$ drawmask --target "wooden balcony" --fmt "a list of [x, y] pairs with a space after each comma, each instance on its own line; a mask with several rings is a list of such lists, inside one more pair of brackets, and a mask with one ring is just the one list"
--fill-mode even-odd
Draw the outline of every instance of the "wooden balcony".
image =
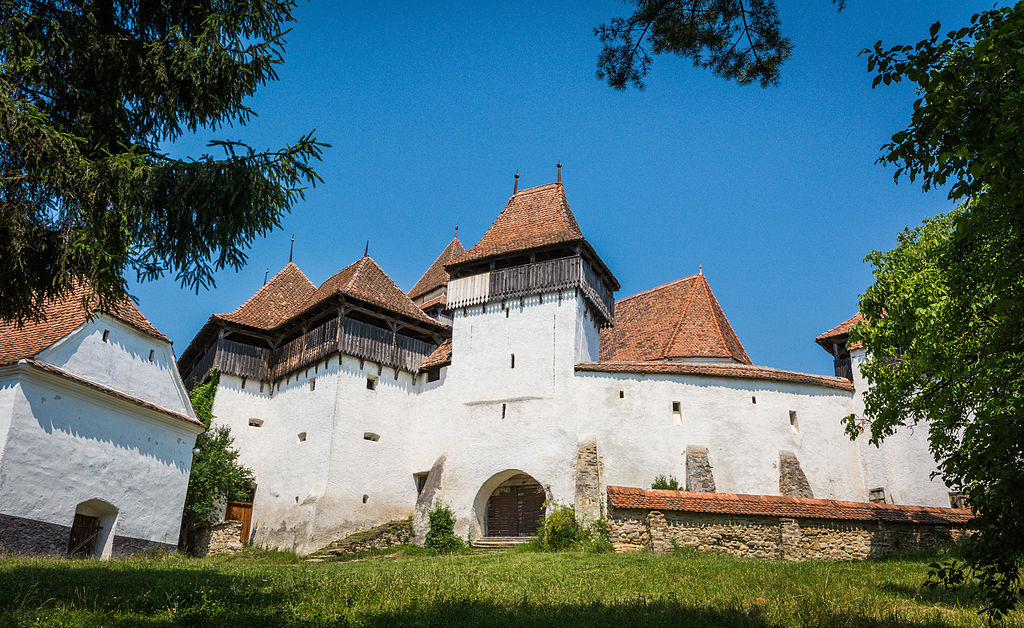
[[341, 353], [401, 370], [415, 373], [423, 362], [437, 346], [398, 333], [346, 317], [342, 319], [341, 330], [337, 317], [272, 350], [221, 338], [215, 342], [193, 368], [185, 383], [189, 389], [203, 380], [212, 368], [217, 368], [220, 372], [259, 381], [272, 382], [337, 353]]
[[451, 280], [448, 285], [447, 308], [452, 309], [507, 299], [517, 298], [548, 291], [579, 289], [607, 325], [614, 324], [614, 297], [585, 260], [578, 255], [511, 267]]

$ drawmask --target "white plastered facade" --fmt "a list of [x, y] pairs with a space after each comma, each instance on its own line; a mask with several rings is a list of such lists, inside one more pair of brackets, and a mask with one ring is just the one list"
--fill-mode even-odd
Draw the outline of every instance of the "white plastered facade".
[[[718, 492], [780, 495], [780, 451], [795, 454], [815, 498], [865, 501], [877, 481], [903, 504], [949, 506], [945, 487], [928, 476], [934, 465], [921, 431], [879, 457], [845, 435], [842, 418], [857, 411], [863, 382], [855, 379], [855, 391], [811, 383], [703, 375], [653, 375], [576, 371], [575, 364], [598, 361], [598, 327], [589, 304], [577, 290], [566, 290], [454, 310], [451, 361], [432, 382], [426, 373], [399, 372], [347, 356], [334, 356], [271, 386], [222, 374], [214, 405], [215, 423], [230, 425], [243, 462], [255, 470], [258, 485], [253, 512], [253, 542], [307, 553], [343, 536], [390, 520], [413, 516], [417, 538], [423, 538], [426, 510], [440, 501], [453, 508], [458, 536], [475, 538], [486, 534], [486, 501], [496, 486], [513, 475], [526, 472], [540, 483], [553, 503], [579, 503], [577, 461], [581, 447], [595, 446], [600, 462], [599, 491], [608, 485], [647, 487], [658, 473], [684, 479], [687, 446], [707, 448]], [[419, 494], [414, 474], [430, 473]], [[366, 386], [369, 377], [378, 377], [374, 391]], [[600, 506], [583, 514], [599, 517]], [[797, 430], [790, 426], [795, 411]]]
[[[95, 545], [96, 557], [142, 550], [151, 544], [176, 547], [196, 436], [203, 431], [201, 426], [183, 417], [196, 418], [177, 371], [171, 344], [143, 333], [117, 319], [99, 313], [70, 334], [33, 358], [0, 368], [0, 513], [4, 518], [12, 550], [30, 552], [65, 551], [76, 512], [99, 518], [103, 527]], [[24, 546], [19, 548], [11, 530], [17, 526]]]

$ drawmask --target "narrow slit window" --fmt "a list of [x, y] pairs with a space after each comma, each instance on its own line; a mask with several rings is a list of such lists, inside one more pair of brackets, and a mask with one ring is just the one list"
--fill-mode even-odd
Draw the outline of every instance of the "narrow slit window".
[[505, 419], [506, 416], [507, 404], [502, 403], [501, 419]]
[[756, 398], [756, 396], [752, 396], [751, 399], [752, 404], [756, 404], [757, 403]]
[[241, 381], [241, 389], [243, 389], [244, 390], [246, 386], [247, 378], [243, 377]]
[[368, 502], [369, 496], [365, 494], [362, 497], [362, 503], [364, 503], [364, 504]]
[[681, 401], [672, 401], [673, 421], [673, 425], [677, 426], [681, 426], [682, 420]]
[[379, 441], [380, 436], [377, 433], [367, 432], [363, 434], [363, 439], [368, 441], [375, 442]]
[[515, 367], [515, 353], [511, 354], [511, 368], [514, 369]]
[[149, 362], [153, 362], [154, 360], [155, 349], [154, 351], [152, 348], [149, 352], [148, 360]]
[[255, 418], [251, 418], [247, 421], [249, 426], [259, 428], [263, 426], [265, 420]]
[[797, 415], [796, 411], [789, 411], [789, 418], [791, 429], [793, 434], [799, 434], [799, 427]]
[[111, 330], [104, 330], [102, 334], [102, 341], [104, 342], [108, 342], [110, 331]]
[[366, 389], [368, 390], [375, 391], [377, 387], [377, 378], [372, 376], [368, 376], [366, 383]]
[[624, 392], [623, 390], [619, 390], [619, 395], [618, 395], [620, 399], [623, 399], [624, 397]]
[[309, 387], [310, 391], [314, 391], [316, 387], [316, 379], [312, 377], [309, 381]]

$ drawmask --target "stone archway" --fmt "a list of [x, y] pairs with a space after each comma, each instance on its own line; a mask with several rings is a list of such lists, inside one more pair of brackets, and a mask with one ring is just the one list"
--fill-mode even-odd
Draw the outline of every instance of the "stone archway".
[[531, 476], [520, 471], [509, 471], [495, 477], [497, 484], [488, 494], [482, 518], [486, 537], [523, 537], [534, 536], [538, 531], [539, 525], [544, 513], [544, 504], [546, 500], [546, 493], [543, 487]]

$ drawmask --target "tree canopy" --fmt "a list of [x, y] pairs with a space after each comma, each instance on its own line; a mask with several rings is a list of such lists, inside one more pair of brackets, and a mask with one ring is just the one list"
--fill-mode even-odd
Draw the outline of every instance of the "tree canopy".
[[[691, 61], [697, 67], [708, 69], [725, 79], [735, 80], [740, 84], [758, 83], [763, 87], [778, 85], [781, 65], [791, 56], [793, 43], [781, 34], [775, 0], [625, 0], [636, 9], [627, 17], [616, 17], [594, 28], [595, 34], [603, 44], [597, 63], [597, 78], [606, 80], [613, 88], [624, 89], [631, 85], [642, 90], [654, 55], [671, 54]], [[841, 11], [846, 0], [832, 0]]]
[[263, 83], [276, 79], [295, 2], [283, 0], [248, 0], [244, 2], [193, 2], [177, 0], [0, 0], [0, 318], [21, 320], [40, 316], [42, 302], [67, 294], [78, 281], [92, 285], [103, 306], [124, 297], [127, 271], [146, 281], [172, 272], [182, 285], [197, 289], [212, 284], [215, 270], [242, 267], [251, 240], [277, 227], [283, 215], [319, 178], [309, 163], [319, 159], [323, 145], [309, 132], [287, 146], [261, 152], [239, 141], [210, 141], [214, 153], [185, 158], [170, 157], [164, 146], [184, 133], [244, 124], [255, 114], [245, 103]]
[[[894, 251], [870, 253], [867, 260], [874, 265], [875, 282], [860, 299], [865, 321], [854, 328], [851, 339], [864, 343], [869, 356], [861, 369], [871, 385], [864, 398], [871, 442], [878, 443], [902, 426], [925, 423], [943, 482], [955, 490], [964, 490], [976, 517], [972, 525], [979, 532], [963, 547], [961, 559], [934, 566], [933, 582], [956, 586], [977, 582], [987, 612], [996, 618], [1015, 606], [1021, 597], [1020, 562], [1024, 554], [1024, 324], [1024, 72], [1024, 2], [976, 14], [969, 25], [943, 34], [940, 23], [932, 26], [929, 38], [915, 44], [885, 48], [879, 41], [868, 51], [868, 69], [876, 71], [875, 85], [910, 80], [919, 90], [908, 127], [893, 136], [879, 161], [896, 166], [895, 179], [921, 180], [923, 187], [949, 185], [949, 197], [961, 206], [901, 235]], [[852, 416], [847, 427], [854, 436], [860, 431]]]

